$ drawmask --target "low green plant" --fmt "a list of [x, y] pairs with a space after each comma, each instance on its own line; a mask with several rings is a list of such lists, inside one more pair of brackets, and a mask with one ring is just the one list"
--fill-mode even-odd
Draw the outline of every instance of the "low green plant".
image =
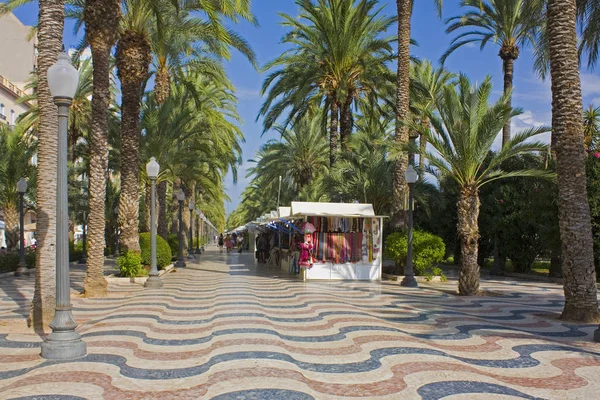
[[[172, 255], [171, 247], [169, 245], [163, 238], [157, 235], [156, 238], [156, 246], [157, 266], [159, 270], [167, 266], [171, 263]], [[151, 247], [150, 233], [141, 233], [139, 238], [140, 242], [141, 254], [141, 261], [142, 265], [149, 266], [151, 261], [150, 259]]]
[[[413, 232], [413, 266], [415, 275], [424, 275], [426, 271], [444, 260], [445, 252], [445, 245], [441, 237], [432, 234], [427, 232], [417, 230]], [[396, 266], [403, 269], [406, 259], [408, 248], [408, 242], [407, 233], [403, 232], [397, 232], [386, 236], [385, 249], [386, 256], [395, 260]]]
[[142, 268], [141, 261], [141, 255], [135, 252], [130, 251], [117, 258], [117, 264], [119, 268], [121, 277], [136, 277], [143, 276], [147, 275], [146, 269]]
[[[0, 254], [0, 273], [13, 272], [17, 269], [20, 259], [20, 255], [18, 251], [11, 252], [4, 254]], [[35, 268], [35, 250], [31, 250], [27, 249], [25, 255], [25, 257], [27, 268]]]
[[179, 248], [179, 239], [177, 234], [169, 234], [167, 238], [167, 240], [168, 244], [171, 249], [172, 256], [174, 256], [178, 254]]

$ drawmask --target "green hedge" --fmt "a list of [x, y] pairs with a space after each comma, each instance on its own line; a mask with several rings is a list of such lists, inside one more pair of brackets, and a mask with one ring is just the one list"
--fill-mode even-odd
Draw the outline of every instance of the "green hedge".
[[[441, 237], [435, 235], [427, 232], [415, 230], [413, 233], [413, 267], [415, 275], [424, 275], [444, 259], [445, 253], [445, 245]], [[407, 232], [401, 233], [392, 233], [386, 237], [385, 246], [386, 257], [394, 259], [397, 267], [403, 268], [406, 261], [408, 246]]]
[[121, 277], [135, 277], [146, 276], [147, 274], [146, 270], [142, 267], [141, 262], [141, 256], [134, 252], [128, 252], [123, 255], [117, 258], [117, 264], [119, 268]]
[[[20, 258], [19, 251], [15, 252], [11, 252], [6, 254], [0, 254], [0, 273], [14, 272], [17, 269]], [[35, 268], [35, 250], [26, 250], [26, 260], [27, 268]]]
[[179, 249], [179, 243], [178, 234], [169, 234], [167, 239], [169, 247], [171, 248], [171, 253], [173, 257], [176, 257], [178, 253]]
[[[161, 237], [157, 235], [156, 238], [156, 247], [157, 265], [158, 269], [162, 269], [170, 264], [172, 259], [172, 253], [171, 248], [167, 242]], [[142, 265], [150, 265], [151, 242], [150, 237], [150, 233], [142, 233], [139, 238], [140, 242], [141, 254], [141, 261]]]

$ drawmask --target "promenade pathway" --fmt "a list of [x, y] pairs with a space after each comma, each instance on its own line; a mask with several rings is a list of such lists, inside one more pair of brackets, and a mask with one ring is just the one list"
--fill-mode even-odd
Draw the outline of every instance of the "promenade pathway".
[[[266, 271], [264, 266], [256, 266], [250, 254], [220, 254], [213, 247], [196, 262], [162, 277], [165, 287], [153, 291], [131, 283], [111, 284], [108, 299], [90, 299], [73, 296], [74, 314], [89, 351], [87, 357], [71, 362], [50, 362], [39, 358], [40, 337], [24, 327], [33, 290], [33, 278], [0, 278], [0, 399], [144, 399], [275, 399], [288, 400], [364, 398], [373, 399], [600, 399], [600, 345], [591, 341], [596, 326], [568, 324], [555, 319], [562, 307], [562, 290], [559, 285], [508, 281], [484, 281], [482, 287], [497, 295], [467, 298], [452, 295], [456, 282], [421, 285], [418, 289], [400, 287], [397, 283], [339, 282], [304, 282], [288, 278], [283, 271]], [[80, 288], [81, 271], [73, 273], [73, 288]]]

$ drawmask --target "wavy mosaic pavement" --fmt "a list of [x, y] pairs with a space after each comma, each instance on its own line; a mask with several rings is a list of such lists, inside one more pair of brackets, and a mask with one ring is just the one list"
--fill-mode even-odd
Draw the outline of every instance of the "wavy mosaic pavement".
[[[465, 298], [446, 293], [455, 283], [401, 289], [396, 283], [338, 282], [300, 282], [253, 265], [250, 255], [222, 254], [212, 251], [202, 256], [202, 261], [163, 277], [164, 288], [150, 291], [136, 284], [111, 284], [109, 297], [102, 299], [73, 298], [75, 317], [88, 348], [88, 356], [71, 362], [50, 362], [39, 358], [40, 337], [25, 329], [24, 323], [33, 289], [32, 278], [5, 278], [0, 285], [0, 399], [156, 399], [282, 399], [286, 400], [366, 398], [373, 399], [511, 399], [593, 399], [600, 388], [600, 346], [591, 341], [596, 326], [569, 324], [555, 319], [562, 307], [562, 291], [558, 285], [507, 281], [485, 281], [483, 286], [498, 296]], [[75, 271], [73, 280], [77, 289], [80, 271]]]

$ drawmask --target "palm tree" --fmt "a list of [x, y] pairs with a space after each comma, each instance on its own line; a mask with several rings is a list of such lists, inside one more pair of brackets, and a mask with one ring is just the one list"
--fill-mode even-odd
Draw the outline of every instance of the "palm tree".
[[[500, 46], [499, 56], [503, 62], [504, 86], [504, 94], [510, 94], [513, 86], [514, 62], [519, 58], [520, 48], [530, 44], [535, 46], [535, 39], [542, 24], [543, 1], [513, 0], [463, 0], [460, 5], [468, 9], [462, 14], [448, 19], [446, 23], [448, 24], [447, 33], [466, 30], [453, 39], [450, 47], [440, 59], [443, 64], [448, 56], [462, 46], [479, 42], [481, 50], [491, 41]], [[502, 141], [503, 145], [509, 141], [511, 133], [510, 120], [503, 128]]]
[[593, 105], [589, 105], [588, 109], [584, 110], [584, 129], [585, 147], [586, 151], [597, 150], [600, 138], [600, 107], [594, 107]]
[[24, 134], [21, 124], [18, 124], [13, 127], [6, 125], [0, 125], [0, 148], [2, 148], [2, 157], [0, 160], [0, 209], [4, 211], [5, 228], [7, 248], [10, 250], [16, 249], [19, 242], [18, 235], [19, 201], [19, 195], [17, 191], [17, 183], [20, 178], [26, 178], [31, 184], [35, 178], [35, 169], [32, 163], [32, 159], [35, 154], [36, 149], [35, 136]]
[[382, 16], [376, 0], [316, 0], [295, 0], [301, 11], [299, 17], [283, 14], [284, 26], [291, 28], [290, 32], [282, 40], [293, 47], [265, 66], [265, 70], [280, 68], [269, 75], [263, 83], [262, 93], [268, 93], [259, 113], [258, 117], [264, 116], [263, 126], [265, 131], [271, 128], [284, 112], [289, 112], [283, 126], [300, 119], [312, 107], [323, 108], [322, 125], [326, 125], [327, 113], [329, 113], [330, 149], [330, 165], [334, 165], [337, 155], [339, 138], [343, 148], [347, 148], [348, 140], [352, 131], [352, 119], [351, 106], [361, 96], [369, 97], [373, 104], [392, 79], [386, 64], [393, 56], [391, 45], [393, 38], [380, 37], [396, 19]]
[[[552, 146], [556, 156], [556, 166], [558, 178], [558, 200], [559, 218], [562, 246], [565, 302], [561, 318], [585, 322], [597, 321], [600, 317], [598, 306], [590, 209], [587, 196], [585, 163], [583, 112], [578, 56], [576, 26], [577, 11], [576, 0], [548, 0], [547, 11], [547, 31], [553, 106], [552, 115]], [[600, 340], [600, 331], [596, 332], [596, 340]]]
[[290, 130], [280, 126], [274, 127], [281, 135], [281, 140], [271, 140], [261, 147], [255, 159], [250, 161], [257, 164], [248, 171], [249, 175], [260, 175], [265, 182], [276, 182], [281, 175], [285, 181], [284, 184], [294, 189], [295, 193], [299, 192], [318, 175], [323, 174], [327, 165], [327, 160], [326, 156], [328, 144], [319, 120], [316, 116], [309, 114], [295, 124]]
[[459, 294], [464, 295], [476, 295], [479, 288], [479, 266], [477, 262], [479, 233], [478, 220], [480, 206], [479, 191], [483, 185], [504, 178], [522, 176], [552, 177], [550, 171], [530, 170], [505, 171], [502, 166], [505, 161], [522, 154], [547, 151], [547, 144], [529, 139], [539, 134], [550, 131], [548, 127], [532, 128], [517, 134], [497, 153], [490, 153], [491, 147], [498, 133], [507, 120], [520, 114], [520, 110], [510, 108], [508, 96], [504, 95], [494, 104], [488, 104], [492, 88], [490, 76], [480, 86], [471, 84], [466, 76], [460, 75], [457, 88], [446, 86], [438, 106], [438, 115], [430, 113], [433, 132], [413, 122], [408, 123], [411, 127], [427, 137], [429, 144], [435, 151], [418, 149], [419, 154], [426, 157], [433, 173], [448, 177], [456, 181], [460, 189], [457, 205], [458, 211], [458, 235], [461, 241], [461, 263], [459, 279]]
[[[414, 114], [419, 118], [420, 122], [424, 128], [430, 129], [429, 113], [433, 112], [442, 93], [445, 86], [449, 84], [455, 79], [456, 75], [446, 70], [442, 67], [434, 68], [429, 60], [425, 60], [413, 62], [411, 66], [411, 82], [412, 86], [411, 95], [411, 108]], [[425, 136], [421, 135], [419, 139], [419, 145], [422, 151], [426, 149], [427, 141]], [[419, 163], [424, 166], [424, 161], [422, 158]]]
[[580, 55], [587, 52], [588, 58], [587, 64], [589, 68], [593, 68], [597, 62], [600, 48], [600, 2], [597, 0], [576, 0], [578, 18], [582, 31], [579, 51]]
[[[409, 120], [410, 110], [410, 68], [411, 20], [413, 0], [396, 0], [398, 23], [398, 35], [397, 39], [398, 47], [395, 103], [396, 107], [395, 112], [396, 122], [394, 138], [397, 144], [401, 147], [407, 145], [409, 141], [409, 127], [403, 122]], [[408, 154], [399, 154], [394, 167], [392, 179], [393, 183], [394, 206], [392, 210], [392, 218], [391, 223], [394, 228], [403, 228], [406, 224], [406, 215], [404, 211], [408, 190], [404, 175], [408, 164]], [[439, 17], [441, 16], [443, 0], [435, 0], [434, 4], [436, 5]]]
[[84, 280], [84, 290], [87, 297], [106, 297], [107, 283], [104, 277], [104, 262], [106, 181], [108, 164], [108, 123], [109, 107], [111, 99], [111, 81], [110, 77], [111, 59], [111, 50], [117, 39], [117, 35], [121, 17], [120, 0], [86, 0], [84, 11], [84, 18], [86, 26], [86, 36], [91, 48], [93, 63], [93, 87], [91, 125], [89, 136], [89, 209], [87, 239], [88, 246], [86, 276]]

